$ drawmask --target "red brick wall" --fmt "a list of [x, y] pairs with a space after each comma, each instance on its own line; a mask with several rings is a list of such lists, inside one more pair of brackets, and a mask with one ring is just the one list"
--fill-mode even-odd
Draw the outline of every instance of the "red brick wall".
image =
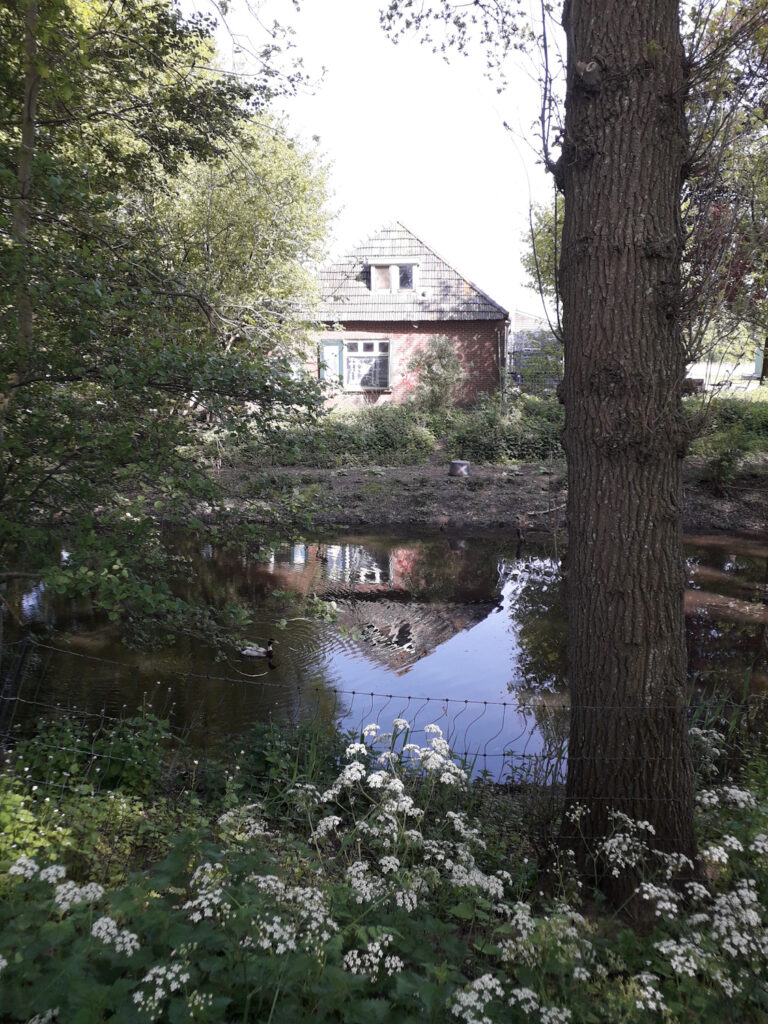
[[413, 381], [406, 368], [411, 356], [433, 336], [444, 335], [456, 341], [456, 350], [465, 368], [465, 381], [459, 401], [463, 404], [470, 404], [482, 394], [495, 392], [499, 386], [499, 353], [504, 351], [505, 337], [504, 321], [432, 321], [419, 323], [401, 322], [345, 322], [343, 335], [359, 335], [367, 333], [380, 337], [384, 335], [390, 337], [390, 390], [386, 392], [372, 391], [339, 393], [332, 401], [333, 406], [346, 408], [370, 404], [404, 401], [412, 391]]

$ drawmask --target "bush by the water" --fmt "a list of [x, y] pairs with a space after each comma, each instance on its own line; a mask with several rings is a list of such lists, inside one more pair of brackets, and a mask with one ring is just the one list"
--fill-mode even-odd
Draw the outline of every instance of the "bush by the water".
[[[164, 724], [130, 722], [138, 737], [159, 740], [152, 764], [158, 792], [149, 797], [134, 770], [103, 785], [84, 754], [80, 725], [70, 730], [76, 748], [71, 779], [61, 767], [67, 729], [42, 727], [35, 744], [17, 747], [0, 775], [2, 823], [8, 835], [0, 857], [0, 1019], [5, 1022], [197, 1021], [222, 1022], [430, 1022], [563, 1024], [708, 1020], [763, 1021], [768, 1011], [768, 793], [766, 759], [760, 744], [746, 753], [743, 779], [722, 776], [729, 739], [697, 727], [694, 748], [699, 754], [698, 825], [700, 862], [692, 880], [679, 880], [682, 858], [650, 849], [648, 825], [616, 814], [613, 833], [595, 842], [596, 870], [630, 870], [641, 878], [635, 899], [647, 912], [639, 928], [595, 901], [587, 880], [576, 877], [566, 852], [542, 845], [541, 821], [532, 829], [526, 812], [536, 791], [471, 780], [435, 724], [417, 736], [401, 718], [388, 734], [372, 723], [355, 736], [265, 725], [204, 763], [190, 749], [170, 749]], [[109, 733], [100, 728], [100, 758], [108, 752]], [[49, 775], [46, 751], [57, 751]], [[125, 755], [123, 726], [115, 740]]]

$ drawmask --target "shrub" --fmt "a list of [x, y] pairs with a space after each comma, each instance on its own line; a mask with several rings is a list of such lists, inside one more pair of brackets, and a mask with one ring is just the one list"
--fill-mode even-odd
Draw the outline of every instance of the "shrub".
[[475, 408], [458, 415], [446, 439], [452, 457], [483, 463], [501, 463], [509, 461], [542, 461], [551, 457], [562, 458], [563, 454], [559, 438], [562, 416], [561, 407], [554, 401], [527, 396], [512, 404], [506, 405], [496, 398], [483, 399]]
[[[714, 487], [719, 490], [731, 483], [745, 458], [755, 453], [768, 451], [768, 400], [751, 400], [732, 398], [719, 398], [712, 401], [706, 416], [702, 435], [694, 441], [691, 447], [692, 454], [704, 457], [710, 480]], [[700, 404], [690, 399], [686, 404], [687, 411], [697, 410]]]
[[437, 335], [428, 339], [425, 346], [416, 351], [407, 364], [407, 371], [415, 377], [413, 398], [418, 407], [431, 416], [444, 414], [460, 394], [465, 370], [461, 360], [457, 354], [455, 343], [445, 335]]
[[435, 449], [435, 437], [418, 419], [415, 408], [410, 405], [397, 405], [388, 403], [380, 406], [367, 406], [359, 409], [330, 412], [311, 427], [288, 428], [250, 443], [242, 454], [255, 465], [268, 465], [324, 467], [419, 464]]

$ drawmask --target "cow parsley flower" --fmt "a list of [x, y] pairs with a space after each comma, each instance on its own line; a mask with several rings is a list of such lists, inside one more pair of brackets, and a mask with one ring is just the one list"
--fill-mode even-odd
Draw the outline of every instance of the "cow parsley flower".
[[40, 871], [40, 879], [45, 882], [56, 883], [66, 877], [66, 869], [61, 865], [50, 865]]
[[33, 859], [29, 858], [25, 855], [21, 855], [13, 865], [9, 869], [8, 873], [12, 875], [21, 875], [26, 881], [32, 878], [39, 872], [39, 866]]
[[405, 965], [400, 957], [385, 952], [394, 939], [391, 933], [384, 933], [376, 940], [371, 941], [364, 950], [350, 950], [343, 959], [343, 968], [353, 974], [367, 975], [372, 982], [376, 981], [381, 971], [390, 976], [403, 970]]
[[364, 743], [356, 742], [347, 746], [345, 753], [345, 758], [353, 758], [359, 756], [367, 756], [369, 752], [369, 748]]
[[486, 1006], [494, 999], [501, 999], [505, 995], [500, 982], [491, 973], [486, 973], [473, 981], [462, 989], [454, 992], [450, 1008], [453, 1015], [461, 1019], [467, 1024], [493, 1024], [493, 1019], [485, 1014]]
[[310, 840], [317, 841], [325, 838], [332, 832], [336, 830], [341, 823], [342, 819], [337, 816], [332, 815], [323, 818], [320, 820], [311, 834]]

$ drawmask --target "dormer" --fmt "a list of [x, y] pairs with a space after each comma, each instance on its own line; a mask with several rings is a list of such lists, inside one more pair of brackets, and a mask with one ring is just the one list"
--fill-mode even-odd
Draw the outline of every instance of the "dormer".
[[413, 292], [417, 286], [418, 267], [419, 261], [417, 257], [394, 257], [374, 256], [369, 259], [370, 277], [370, 288], [372, 292], [386, 293]]

